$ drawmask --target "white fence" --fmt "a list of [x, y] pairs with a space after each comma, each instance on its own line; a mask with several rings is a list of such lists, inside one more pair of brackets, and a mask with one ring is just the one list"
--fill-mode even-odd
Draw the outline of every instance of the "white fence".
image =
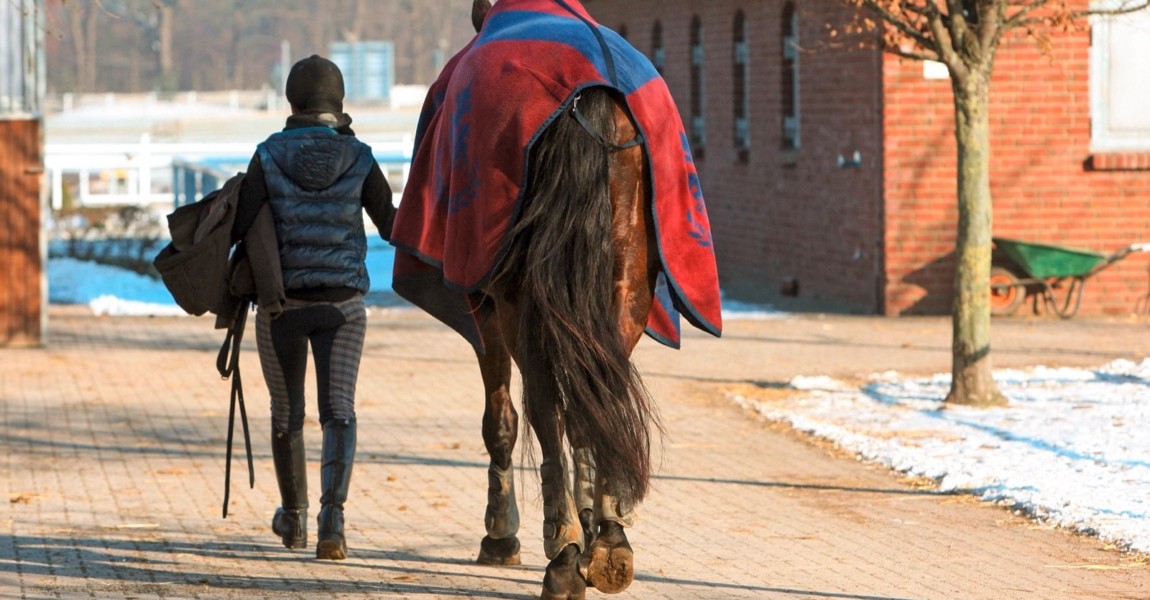
[[[63, 207], [65, 175], [74, 175], [78, 178], [75, 201], [79, 206], [110, 205], [174, 205], [178, 191], [172, 166], [178, 162], [184, 168], [201, 162], [207, 164], [224, 159], [240, 160], [238, 170], [242, 170], [255, 149], [255, 144], [230, 142], [220, 143], [183, 142], [163, 143], [152, 142], [148, 134], [144, 134], [138, 143], [46, 143], [45, 148], [45, 167], [51, 186], [51, 204], [54, 210]], [[390, 181], [401, 189], [406, 183], [411, 156], [412, 139], [410, 134], [397, 134], [392, 136], [363, 140], [369, 143]], [[157, 181], [157, 173], [164, 173], [163, 181]]]
[[[173, 92], [169, 94], [147, 93], [91, 93], [85, 94], [65, 93], [45, 95], [44, 110], [49, 113], [68, 113], [76, 111], [113, 108], [119, 105], [154, 107], [173, 105], [189, 107], [193, 109], [207, 107], [214, 110], [237, 111], [264, 111], [274, 113], [287, 113], [289, 105], [281, 92], [268, 88], [257, 90], [194, 91]], [[386, 107], [394, 110], [406, 108], [419, 108], [423, 103], [428, 87], [423, 85], [394, 85], [387, 102], [373, 101], [358, 102], [350, 99], [344, 104], [353, 110], [363, 107]]]

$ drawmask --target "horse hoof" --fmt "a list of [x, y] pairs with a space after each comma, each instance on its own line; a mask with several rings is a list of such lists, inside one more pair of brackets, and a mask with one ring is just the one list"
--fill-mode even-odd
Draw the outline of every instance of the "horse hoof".
[[481, 547], [476, 563], [483, 565], [508, 566], [520, 565], [520, 544], [517, 538], [513, 536], [508, 538], [496, 539], [485, 536], [481, 542]]
[[547, 566], [540, 600], [584, 600], [586, 593], [586, 581], [579, 571], [579, 562], [578, 547], [574, 545], [567, 545]]
[[599, 591], [610, 594], [621, 592], [628, 588], [634, 578], [633, 551], [627, 539], [622, 526], [615, 522], [605, 521], [600, 524], [599, 534], [589, 547], [584, 560], [586, 564], [585, 571], [587, 581]]

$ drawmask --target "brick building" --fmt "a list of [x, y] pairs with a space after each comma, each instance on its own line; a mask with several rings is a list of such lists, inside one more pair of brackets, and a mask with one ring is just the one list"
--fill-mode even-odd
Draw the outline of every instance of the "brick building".
[[0, 4], [0, 347], [38, 345], [42, 342], [46, 319], [45, 247], [41, 227], [44, 202], [42, 193], [43, 153], [42, 117], [40, 109], [43, 92], [43, 0], [14, 0]]
[[[583, 0], [598, 21], [622, 33], [663, 71], [693, 141], [713, 229], [723, 289], [732, 297], [770, 302], [783, 309], [888, 314], [940, 314], [950, 311], [956, 221], [956, 161], [952, 95], [944, 66], [905, 60], [871, 49], [835, 46], [826, 34], [828, 24], [846, 23], [853, 14], [840, 0]], [[1017, 35], [1006, 40], [998, 55], [992, 87], [992, 192], [994, 200], [994, 235], [1107, 252], [1130, 243], [1150, 240], [1150, 112], [1141, 108], [1150, 92], [1150, 11], [1055, 35], [1052, 53], [1044, 57], [1034, 43]], [[1150, 287], [1147, 255], [1133, 255], [1088, 279], [1081, 314], [1127, 314], [1144, 310]]]

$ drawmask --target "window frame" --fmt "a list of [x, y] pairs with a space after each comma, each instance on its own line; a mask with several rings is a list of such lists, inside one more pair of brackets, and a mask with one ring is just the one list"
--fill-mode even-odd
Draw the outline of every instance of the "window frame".
[[796, 3], [788, 2], [783, 6], [782, 21], [781, 59], [783, 80], [781, 88], [783, 113], [781, 127], [783, 150], [798, 150], [801, 146], [801, 97], [800, 88], [799, 15]]
[[656, 19], [652, 25], [651, 56], [652, 63], [661, 76], [664, 72], [665, 64], [665, 51], [663, 26], [661, 20]]
[[[1091, 28], [1089, 58], [1090, 108], [1091, 129], [1090, 134], [1090, 149], [1092, 153], [1123, 152], [1134, 151], [1139, 152], [1150, 151], [1150, 122], [1145, 127], [1128, 129], [1114, 129], [1111, 108], [1111, 95], [1115, 85], [1111, 78], [1111, 54], [1116, 22], [1123, 19], [1140, 20], [1139, 25], [1150, 29], [1150, 11], [1122, 15], [1093, 15], [1090, 19]], [[1113, 10], [1122, 7], [1122, 0], [1094, 0], [1089, 7], [1093, 10]]]
[[690, 50], [689, 54], [690, 66], [690, 135], [693, 154], [696, 159], [703, 158], [705, 151], [707, 138], [706, 131], [706, 122], [705, 43], [704, 28], [700, 17], [696, 14], [692, 19], [690, 27]]
[[750, 47], [747, 32], [747, 23], [744, 11], [740, 9], [736, 11], [734, 22], [732, 50], [733, 54], [732, 92], [733, 110], [733, 143], [738, 155], [739, 162], [747, 162], [751, 144], [750, 121]]

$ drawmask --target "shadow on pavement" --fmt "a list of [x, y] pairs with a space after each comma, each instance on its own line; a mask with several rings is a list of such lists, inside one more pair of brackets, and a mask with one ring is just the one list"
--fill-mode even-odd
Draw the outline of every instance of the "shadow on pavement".
[[881, 488], [866, 488], [847, 486], [764, 481], [678, 476], [658, 475], [653, 478], [662, 481], [675, 481], [699, 483], [711, 483], [729, 485], [754, 486], [781, 489], [812, 490], [819, 491], [836, 491], [858, 493], [923, 496], [943, 496], [962, 495], [949, 492], [925, 489]]
[[[70, 589], [68, 579], [74, 579], [78, 588], [90, 589], [93, 578], [111, 580], [107, 592], [151, 592], [163, 595], [184, 593], [172, 586], [187, 586], [255, 591], [330, 594], [375, 592], [450, 597], [522, 599], [531, 595], [490, 591], [491, 582], [506, 582], [527, 585], [536, 583], [536, 578], [513, 578], [505, 576], [529, 570], [521, 567], [510, 570], [491, 571], [491, 575], [405, 565], [409, 563], [456, 566], [470, 563], [402, 552], [376, 552], [356, 550], [355, 559], [333, 563], [317, 561], [306, 553], [291, 554], [260, 545], [212, 543], [197, 544], [154, 541], [15, 536], [11, 547], [16, 561], [0, 560], [0, 572], [17, 572], [23, 577], [42, 576], [50, 578], [57, 590]], [[158, 560], [154, 557], [171, 557], [175, 555], [192, 555], [208, 560], [231, 561], [244, 560], [280, 563], [301, 562], [299, 576], [228, 575], [190, 568], [174, 559]], [[352, 580], [342, 576], [322, 577], [326, 567], [359, 568], [388, 572], [407, 580], [387, 581], [388, 575]], [[470, 588], [467, 584], [447, 586], [410, 581], [421, 576], [445, 577], [457, 582], [467, 579], [488, 581], [483, 587]], [[364, 564], [364, 560], [393, 564]]]

